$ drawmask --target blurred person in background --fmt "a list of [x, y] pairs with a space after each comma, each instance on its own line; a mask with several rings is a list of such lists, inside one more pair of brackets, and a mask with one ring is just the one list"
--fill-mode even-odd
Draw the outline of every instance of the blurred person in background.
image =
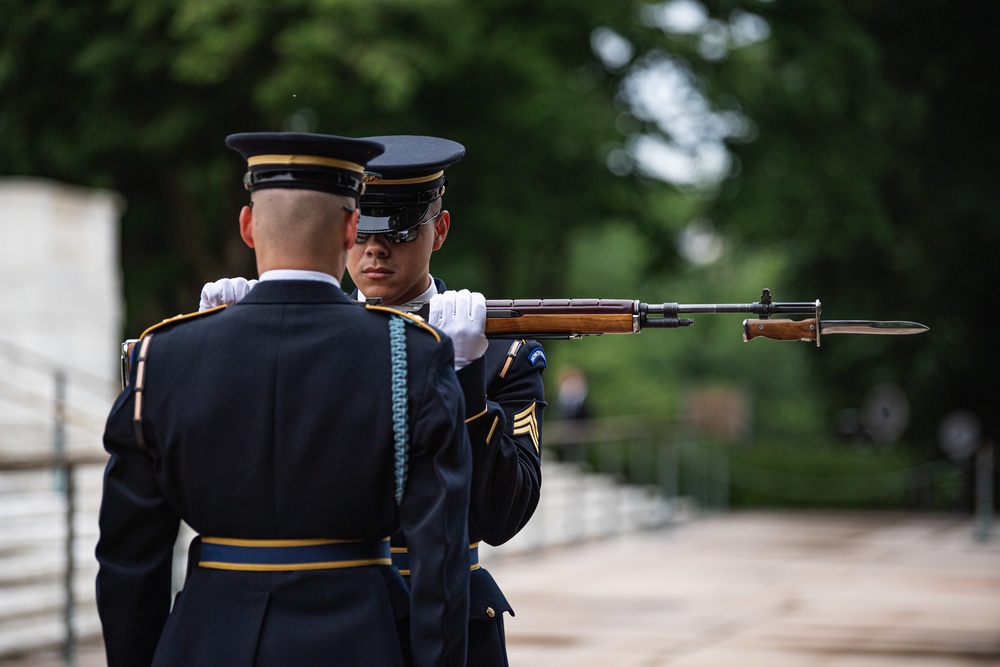
[[559, 460], [573, 462], [581, 462], [585, 459], [584, 443], [586, 439], [587, 421], [593, 417], [588, 399], [588, 383], [583, 370], [574, 366], [567, 366], [559, 370], [556, 399], [554, 403], [554, 416], [564, 423], [568, 437], [557, 450]]

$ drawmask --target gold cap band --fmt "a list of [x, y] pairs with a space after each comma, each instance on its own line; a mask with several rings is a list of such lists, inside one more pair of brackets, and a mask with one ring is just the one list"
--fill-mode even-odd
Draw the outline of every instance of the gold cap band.
[[362, 165], [338, 159], [317, 156], [301, 155], [257, 155], [248, 158], [248, 167], [264, 165], [309, 165], [331, 167], [361, 173], [365, 172]]
[[365, 174], [364, 181], [373, 185], [381, 186], [384, 185], [400, 185], [413, 184], [433, 181], [443, 177], [444, 171], [442, 170], [429, 175], [403, 179], [383, 179], [378, 174], [370, 172]]

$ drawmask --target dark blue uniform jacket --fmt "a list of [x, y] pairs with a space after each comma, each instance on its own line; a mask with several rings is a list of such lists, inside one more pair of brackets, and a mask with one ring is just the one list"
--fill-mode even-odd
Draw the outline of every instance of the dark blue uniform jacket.
[[[409, 432], [408, 476], [401, 507], [395, 502], [394, 448], [388, 313], [365, 309], [331, 284], [307, 281], [266, 281], [234, 307], [152, 332], [144, 370], [140, 425], [144, 447], [134, 436], [136, 364], [129, 387], [117, 398], [107, 422], [104, 445], [110, 453], [100, 517], [98, 601], [110, 667], [150, 665], [401, 665], [411, 647], [414, 665], [464, 665], [468, 603], [467, 516], [470, 482], [470, 451], [463, 398], [452, 364], [452, 344], [421, 325], [407, 325]], [[401, 529], [408, 535], [412, 570], [408, 590], [397, 570], [387, 565], [291, 572], [250, 572], [195, 568], [171, 610], [171, 559], [180, 520], [204, 536], [246, 539], [382, 539]]]

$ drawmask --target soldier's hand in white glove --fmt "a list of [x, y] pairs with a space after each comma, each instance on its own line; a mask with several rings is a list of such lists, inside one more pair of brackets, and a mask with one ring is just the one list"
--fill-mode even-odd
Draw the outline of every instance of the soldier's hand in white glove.
[[225, 278], [212, 282], [206, 283], [202, 289], [199, 306], [199, 312], [223, 305], [232, 306], [246, 296], [258, 281], [254, 279], [248, 280], [241, 277]]
[[433, 296], [429, 303], [428, 323], [438, 328], [451, 338], [454, 348], [454, 366], [456, 371], [478, 359], [485, 354], [488, 344], [485, 333], [486, 317], [486, 300], [482, 294], [463, 289], [459, 291], [448, 291]]

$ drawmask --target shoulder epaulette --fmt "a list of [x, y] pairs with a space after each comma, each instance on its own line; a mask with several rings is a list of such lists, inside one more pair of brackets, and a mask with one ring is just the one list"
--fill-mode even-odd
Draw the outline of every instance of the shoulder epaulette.
[[365, 304], [365, 308], [370, 311], [379, 311], [398, 316], [404, 318], [413, 324], [430, 333], [440, 344], [441, 338], [439, 332], [429, 325], [419, 316], [389, 307]]
[[160, 322], [149, 327], [141, 334], [140, 339], [155, 331], [159, 331], [183, 323], [195, 320], [205, 316], [219, 312], [225, 309], [227, 305], [222, 305], [213, 308], [201, 311], [178, 315], [170, 318], [165, 319]]

